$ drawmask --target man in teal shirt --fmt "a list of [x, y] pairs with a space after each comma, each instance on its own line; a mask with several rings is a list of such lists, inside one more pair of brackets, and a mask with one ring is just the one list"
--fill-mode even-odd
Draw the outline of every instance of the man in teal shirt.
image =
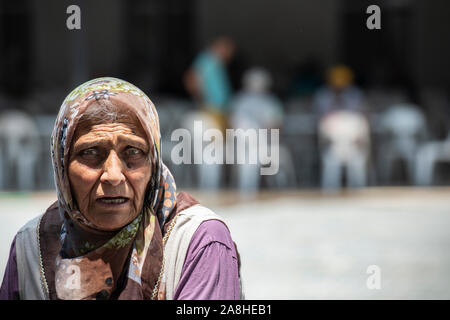
[[226, 69], [226, 65], [231, 59], [234, 53], [234, 44], [232, 40], [226, 37], [222, 37], [215, 40], [208, 49], [202, 52], [194, 61], [189, 80], [192, 89], [187, 89], [200, 99], [202, 105], [211, 111], [222, 114], [226, 113], [226, 106], [230, 99], [232, 92], [228, 74]]

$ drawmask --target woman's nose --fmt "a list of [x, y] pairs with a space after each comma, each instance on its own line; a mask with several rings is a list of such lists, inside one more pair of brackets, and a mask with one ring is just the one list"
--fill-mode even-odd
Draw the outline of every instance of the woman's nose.
[[108, 157], [104, 163], [104, 170], [99, 180], [103, 183], [107, 183], [113, 186], [116, 186], [125, 181], [125, 177], [123, 173], [123, 164], [121, 160], [115, 151], [111, 151]]

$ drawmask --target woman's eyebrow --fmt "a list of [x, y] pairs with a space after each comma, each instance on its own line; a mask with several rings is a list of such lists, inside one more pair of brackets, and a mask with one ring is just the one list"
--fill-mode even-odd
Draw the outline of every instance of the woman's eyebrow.
[[[96, 138], [96, 139], [74, 143], [72, 152], [77, 153], [82, 150], [100, 145], [111, 145], [111, 140], [107, 139]], [[120, 144], [129, 144], [133, 146], [141, 149], [146, 152], [148, 151], [148, 145], [142, 138], [136, 137], [119, 137], [118, 140]]]
[[76, 152], [87, 148], [91, 148], [103, 143], [107, 141], [102, 141], [101, 139], [97, 139], [95, 140], [80, 142], [75, 142], [74, 146], [73, 147], [73, 151]]
[[145, 140], [139, 137], [119, 137], [118, 139], [120, 143], [129, 144], [130, 144], [143, 150], [147, 152], [148, 150], [148, 145], [145, 141]]

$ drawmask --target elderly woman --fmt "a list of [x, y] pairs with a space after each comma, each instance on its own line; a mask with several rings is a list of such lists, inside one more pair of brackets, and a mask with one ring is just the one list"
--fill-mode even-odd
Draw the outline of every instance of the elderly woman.
[[0, 299], [238, 299], [242, 297], [239, 272], [238, 254], [230, 233], [222, 219], [210, 210], [202, 206], [189, 194], [182, 192], [177, 194], [174, 178], [161, 160], [160, 132], [157, 112], [149, 98], [139, 89], [130, 83], [114, 78], [101, 78], [92, 80], [80, 86], [67, 96], [61, 107], [52, 136], [51, 149], [58, 200], [48, 208], [44, 214], [34, 219], [21, 228], [13, 241], [0, 293]]

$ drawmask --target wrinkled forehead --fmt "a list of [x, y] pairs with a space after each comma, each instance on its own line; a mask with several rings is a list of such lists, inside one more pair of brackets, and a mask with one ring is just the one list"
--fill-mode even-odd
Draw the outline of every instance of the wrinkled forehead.
[[87, 133], [95, 127], [103, 126], [109, 124], [121, 124], [131, 129], [132, 133], [143, 138], [151, 145], [159, 138], [158, 134], [157, 123], [153, 122], [143, 108], [139, 108], [139, 104], [134, 103], [128, 100], [124, 101], [117, 99], [109, 98], [111, 99], [94, 101], [81, 108], [76, 117], [72, 119], [69, 124], [67, 140], [68, 147], [72, 146], [76, 139], [82, 135]]
[[124, 133], [123, 128], [126, 128], [125, 133], [142, 138], [147, 142], [151, 139], [146, 132], [136, 114], [128, 107], [124, 105], [111, 102], [110, 99], [106, 101], [97, 101], [91, 104], [80, 117], [74, 131], [73, 138], [71, 142], [71, 147], [81, 137], [92, 133], [105, 132], [110, 134], [119, 133]]

